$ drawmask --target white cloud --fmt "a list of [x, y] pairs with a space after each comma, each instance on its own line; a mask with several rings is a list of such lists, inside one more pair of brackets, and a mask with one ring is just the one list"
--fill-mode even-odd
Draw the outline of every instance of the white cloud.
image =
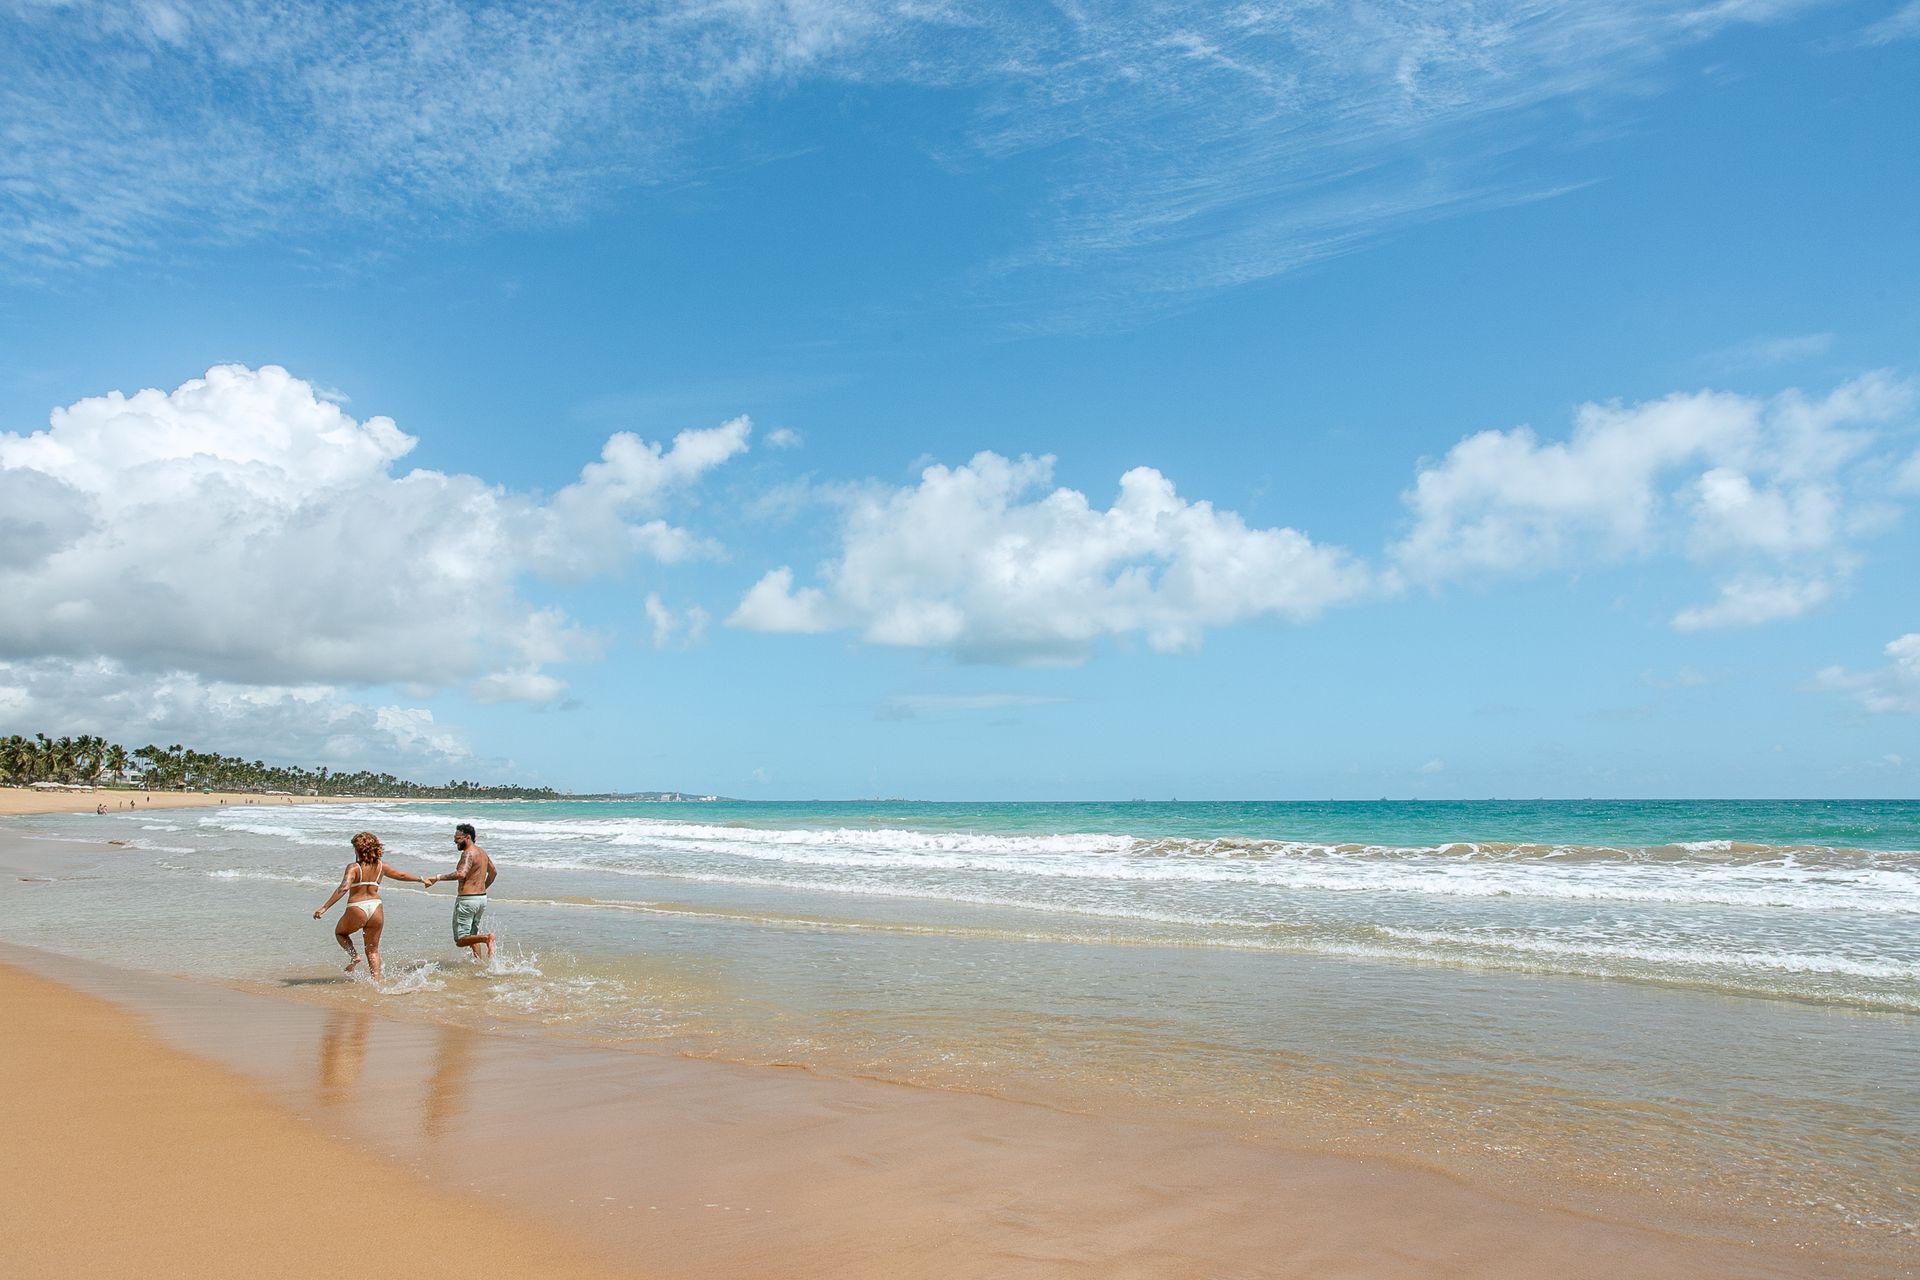
[[747, 593], [728, 624], [753, 630], [799, 632], [851, 629], [873, 644], [951, 650], [963, 659], [1022, 664], [1070, 664], [1086, 660], [1100, 638], [1138, 634], [1156, 651], [1193, 650], [1207, 628], [1260, 617], [1302, 621], [1369, 589], [1368, 573], [1343, 550], [1316, 545], [1294, 529], [1250, 529], [1238, 515], [1180, 497], [1169, 480], [1149, 467], [1128, 471], [1112, 508], [1098, 510], [1078, 491], [1062, 488], [1040, 493], [1051, 481], [1052, 458], [1009, 459], [984, 451], [962, 467], [928, 466], [916, 486], [848, 494], [839, 557], [822, 569], [823, 585], [796, 588], [790, 567], [770, 571]]
[[1886, 665], [1866, 672], [1855, 672], [1836, 665], [1824, 669], [1817, 674], [1816, 683], [1820, 687], [1852, 696], [1869, 711], [1920, 713], [1920, 632], [1904, 634], [1885, 646]]
[[1445, 771], [1445, 761], [1434, 757], [1418, 767], [1417, 772], [1423, 775], [1436, 775]]
[[793, 588], [794, 576], [790, 567], [783, 566], [766, 573], [746, 594], [741, 603], [727, 620], [728, 625], [759, 631], [794, 633], [817, 633], [835, 629], [836, 623], [824, 592], [815, 587]]
[[765, 437], [766, 444], [771, 447], [785, 449], [799, 448], [803, 443], [803, 439], [799, 432], [785, 427], [775, 429]]
[[667, 564], [719, 552], [716, 545], [657, 519], [640, 524], [630, 523], [633, 514], [657, 509], [669, 494], [746, 449], [752, 426], [741, 416], [712, 429], [681, 431], [669, 449], [622, 431], [609, 438], [598, 461], [583, 467], [579, 481], [555, 493], [547, 509], [531, 521], [534, 541], [529, 550], [529, 566], [553, 575], [582, 576], [614, 567], [638, 552]]
[[537, 670], [525, 669], [494, 672], [469, 682], [465, 690], [474, 700], [484, 703], [522, 702], [541, 704], [557, 702], [568, 688], [563, 680]]
[[1832, 585], [1821, 579], [1797, 580], [1742, 576], [1722, 585], [1718, 597], [1711, 603], [1683, 608], [1672, 618], [1675, 629], [1685, 632], [1730, 627], [1752, 626], [1801, 616], [1825, 602], [1832, 594]]
[[1674, 623], [1683, 629], [1748, 624], [1795, 616], [1827, 599], [1850, 561], [1849, 538], [1884, 521], [1875, 505], [1885, 460], [1870, 457], [1883, 426], [1909, 409], [1912, 387], [1883, 373], [1852, 380], [1816, 401], [1791, 391], [1767, 400], [1715, 392], [1678, 394], [1634, 406], [1583, 404], [1568, 439], [1542, 442], [1530, 428], [1481, 432], [1458, 443], [1441, 461], [1422, 466], [1406, 499], [1413, 525], [1389, 553], [1404, 580], [1427, 584], [1499, 573], [1530, 573], [1561, 565], [1629, 559], [1682, 549], [1698, 561], [1731, 569], [1716, 603], [1681, 611]]
[[403, 776], [433, 777], [443, 768], [477, 763], [463, 735], [437, 723], [429, 709], [397, 705], [365, 706], [323, 686], [267, 686], [209, 682], [183, 671], [136, 672], [113, 660], [40, 660], [0, 663], [0, 719], [12, 732], [96, 733], [130, 748], [181, 741], [203, 751], [268, 759], [278, 763], [392, 771]]
[[663, 603], [658, 593], [649, 593], [644, 599], [644, 607], [652, 628], [652, 644], [655, 649], [666, 649], [677, 644], [683, 648], [690, 648], [703, 640], [711, 616], [697, 604], [678, 611]]
[[435, 0], [352, 6], [277, 0], [209, 0], [163, 6], [132, 0], [0, 7], [0, 116], [10, 123], [0, 158], [0, 256], [36, 266], [106, 263], [174, 242], [373, 227], [386, 244], [412, 227], [578, 219], [621, 190], [748, 156], [722, 149], [733, 109], [804, 84], [890, 85], [937, 91], [944, 113], [915, 137], [956, 168], [1043, 162], [1048, 188], [1031, 212], [1039, 239], [1000, 265], [1005, 271], [1073, 273], [1081, 324], [1113, 323], [1182, 295], [1275, 275], [1417, 221], [1553, 193], [1517, 184], [1517, 151], [1568, 147], [1567, 121], [1605, 120], [1607, 99], [1657, 92], [1662, 61], [1739, 23], [1781, 23], [1828, 0], [1703, 4], [1695, 0], [1455, 0], [1352, 6], [1205, 3], [1029, 5], [990, 0], [963, 7], [898, 0], [750, 3], [673, 0], [641, 6], [544, 2], [476, 7]]
[[637, 554], [673, 559], [700, 552], [705, 540], [665, 523], [656, 513], [676, 493], [747, 446], [746, 420], [679, 434], [669, 449], [617, 434], [577, 480], [545, 502], [468, 475], [394, 468], [416, 443], [386, 417], [357, 421], [283, 369], [222, 366], [173, 390], [90, 398], [54, 412], [47, 431], [0, 435], [0, 494], [14, 500], [0, 524], [26, 533], [0, 560], [0, 659], [110, 659], [144, 670], [183, 670], [228, 683], [467, 687], [480, 699], [551, 700], [565, 687], [544, 668], [594, 651], [596, 643], [560, 611], [527, 602], [518, 587], [526, 575], [575, 576], [618, 566]]

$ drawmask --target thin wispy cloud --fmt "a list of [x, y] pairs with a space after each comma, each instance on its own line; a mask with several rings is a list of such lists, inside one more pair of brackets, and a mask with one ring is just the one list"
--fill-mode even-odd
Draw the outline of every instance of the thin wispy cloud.
[[975, 711], [994, 710], [1064, 703], [1067, 699], [1057, 696], [1014, 693], [976, 693], [972, 694], [928, 694], [898, 695], [887, 700], [889, 705], [916, 711]]
[[1711, 353], [1701, 359], [1702, 365], [1723, 372], [1773, 368], [1826, 354], [1834, 346], [1835, 334], [1826, 332], [1754, 338]]
[[170, 255], [196, 242], [378, 232], [382, 239], [501, 224], [547, 225], [581, 217], [630, 191], [729, 163], [722, 128], [737, 105], [813, 83], [941, 92], [942, 113], [919, 140], [945, 163], [970, 172], [1016, 167], [1033, 176], [1024, 246], [979, 269], [975, 299], [990, 309], [1034, 280], [1072, 272], [1078, 284], [1072, 305], [1021, 309], [1020, 325], [1113, 325], [1205, 292], [1274, 276], [1421, 221], [1548, 195], [1599, 175], [1518, 179], [1520, 153], [1567, 146], [1566, 107], [1606, 127], [1595, 105], [1658, 89], [1667, 60], [1739, 23], [1780, 23], [1826, 0], [1726, 3], [1414, 0], [1357, 5], [949, 6], [852, 0], [842, 3], [461, 6], [446, 0], [324, 6], [236, 0], [0, 7], [0, 259], [27, 273]]
[[1900, 8], [1861, 30], [1849, 43], [1863, 47], [1874, 47], [1907, 40], [1920, 39], [1920, 0], [1911, 0]]
[[671, 3], [645, 9], [552, 3], [475, 8], [445, 0], [385, 0], [377, 4], [280, 4], [258, 0], [84, 1], [62, 5], [15, 3], [0, 9], [0, 108], [9, 144], [0, 150], [0, 248], [14, 262], [38, 266], [107, 263], [185, 242], [378, 226], [387, 234], [461, 223], [552, 223], [574, 218], [607, 194], [688, 169], [677, 148], [713, 113], [750, 88], [780, 83], [843, 48], [875, 45], [887, 20], [886, 6]]

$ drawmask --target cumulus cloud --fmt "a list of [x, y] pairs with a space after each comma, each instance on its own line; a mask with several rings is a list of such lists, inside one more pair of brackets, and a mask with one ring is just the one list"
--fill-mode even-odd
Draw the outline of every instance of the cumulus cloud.
[[765, 441], [768, 446], [776, 448], [786, 449], [799, 448], [803, 443], [803, 439], [800, 433], [792, 429], [783, 427], [775, 429], [766, 436]]
[[1051, 488], [1052, 457], [1010, 459], [985, 451], [961, 467], [928, 466], [914, 487], [865, 489], [847, 497], [839, 556], [821, 569], [821, 585], [797, 586], [790, 566], [771, 570], [749, 590], [727, 623], [751, 630], [786, 632], [855, 631], [872, 644], [950, 650], [964, 660], [1047, 665], [1083, 662], [1103, 637], [1138, 635], [1155, 651], [1192, 650], [1208, 628], [1261, 617], [1303, 621], [1368, 589], [1367, 570], [1339, 548], [1319, 546], [1294, 529], [1251, 529], [1237, 514], [1181, 498], [1168, 478], [1146, 466], [1125, 473], [1113, 506], [1100, 510], [1074, 489]]
[[471, 747], [459, 733], [437, 723], [430, 709], [400, 705], [365, 706], [320, 685], [245, 685], [206, 680], [184, 671], [136, 672], [110, 659], [0, 661], [0, 721], [31, 731], [95, 733], [129, 747], [180, 742], [222, 754], [271, 757], [275, 762], [353, 770], [363, 768], [429, 777], [443, 767], [476, 764]]
[[1885, 646], [1886, 665], [1859, 673], [1837, 665], [1823, 669], [1816, 675], [1816, 683], [1820, 687], [1852, 696], [1869, 711], [1920, 713], [1920, 632], [1904, 634]]
[[546, 667], [593, 652], [596, 642], [559, 610], [535, 605], [520, 594], [526, 576], [575, 577], [615, 567], [640, 554], [668, 561], [704, 552], [708, 541], [665, 522], [660, 513], [673, 496], [748, 446], [746, 420], [679, 434], [668, 448], [616, 434], [576, 481], [545, 500], [467, 475], [395, 467], [416, 443], [388, 418], [353, 419], [332, 399], [279, 367], [220, 366], [174, 389], [92, 397], [55, 411], [45, 432], [0, 435], [0, 526], [19, 535], [0, 556], [0, 659], [111, 660], [142, 671], [185, 671], [230, 684], [464, 687], [481, 700], [551, 700], [565, 687]]
[[1679, 394], [1635, 405], [1583, 404], [1565, 440], [1543, 441], [1528, 427], [1477, 433], [1420, 469], [1406, 499], [1412, 526], [1389, 553], [1402, 580], [1427, 584], [1492, 574], [1524, 573], [1595, 560], [1620, 561], [1674, 550], [1729, 573], [1715, 602], [1682, 610], [1673, 620], [1682, 629], [1751, 624], [1799, 615], [1827, 600], [1850, 562], [1849, 542], [1882, 518], [1876, 505], [1887, 460], [1874, 455], [1883, 426], [1907, 411], [1913, 399], [1910, 385], [1882, 373], [1856, 379], [1815, 400], [1793, 391], [1768, 399], [1713, 392]]

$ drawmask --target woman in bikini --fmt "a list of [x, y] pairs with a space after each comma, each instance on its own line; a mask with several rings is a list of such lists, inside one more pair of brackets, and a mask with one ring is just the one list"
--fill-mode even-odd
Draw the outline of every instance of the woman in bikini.
[[312, 914], [317, 921], [344, 894], [349, 899], [335, 930], [335, 939], [349, 956], [346, 971], [352, 971], [361, 961], [350, 936], [357, 931], [362, 932], [371, 975], [376, 980], [382, 975], [379, 942], [384, 925], [383, 905], [378, 895], [381, 876], [403, 881], [422, 883], [421, 877], [385, 865], [383, 846], [372, 832], [360, 832], [351, 839], [356, 861], [346, 867], [340, 884], [324, 904]]

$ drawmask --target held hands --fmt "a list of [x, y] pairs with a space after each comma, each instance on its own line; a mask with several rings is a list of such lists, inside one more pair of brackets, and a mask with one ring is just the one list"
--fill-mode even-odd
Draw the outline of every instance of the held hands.
[[437, 882], [437, 877], [425, 877], [421, 880], [422, 886], [429, 889]]
[[317, 920], [321, 919], [324, 913], [324, 908], [318, 909], [313, 912], [313, 918]]

